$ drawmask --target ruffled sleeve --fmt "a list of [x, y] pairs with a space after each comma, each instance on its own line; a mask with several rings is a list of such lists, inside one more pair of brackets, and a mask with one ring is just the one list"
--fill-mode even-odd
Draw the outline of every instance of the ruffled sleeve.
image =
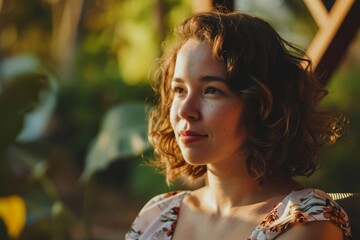
[[330, 221], [342, 229], [344, 235], [344, 239], [349, 239], [351, 236], [350, 226], [347, 214], [329, 195], [322, 191], [317, 189], [305, 189], [298, 191], [294, 191], [287, 196], [281, 203], [279, 203], [257, 228], [253, 232], [249, 240], [269, 240], [273, 239], [288, 228], [293, 223], [317, 221]]
[[182, 200], [189, 192], [184, 191], [182, 192], [172, 192], [159, 195], [151, 199], [142, 209], [136, 218], [131, 227], [128, 231], [125, 237], [126, 240], [154, 240], [152, 239], [170, 240], [175, 230], [176, 225]]

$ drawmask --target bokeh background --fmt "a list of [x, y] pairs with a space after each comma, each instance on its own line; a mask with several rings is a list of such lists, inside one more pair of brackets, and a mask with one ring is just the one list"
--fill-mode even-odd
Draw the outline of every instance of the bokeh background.
[[[165, 185], [164, 177], [146, 165], [146, 161], [153, 155], [146, 137], [146, 109], [151, 108], [154, 98], [149, 81], [151, 73], [156, 69], [156, 61], [162, 53], [162, 44], [165, 39], [171, 40], [172, 29], [195, 10], [193, 0], [0, 0], [0, 239], [123, 239], [124, 235], [144, 203], [156, 194], [176, 189], [191, 189], [202, 183], [191, 184], [180, 182], [169, 187]], [[360, 66], [360, 36], [358, 32], [340, 65], [330, 79], [328, 86], [330, 93], [322, 103], [324, 107], [347, 114], [350, 120], [349, 126], [343, 137], [334, 146], [326, 148], [321, 154], [322, 166], [312, 177], [298, 179], [310, 186], [321, 188], [329, 192], [360, 192], [360, 186]], [[306, 49], [317, 31], [317, 26], [302, 1], [294, 0], [237, 0], [234, 8], [265, 18], [270, 22], [284, 38]]]

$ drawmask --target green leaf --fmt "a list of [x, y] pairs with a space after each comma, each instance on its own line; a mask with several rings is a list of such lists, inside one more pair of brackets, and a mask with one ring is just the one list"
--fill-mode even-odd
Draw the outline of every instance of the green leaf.
[[112, 108], [106, 114], [102, 123], [101, 130], [91, 146], [87, 156], [85, 169], [81, 177], [83, 181], [88, 181], [93, 174], [100, 170], [105, 169], [114, 161], [138, 156], [148, 150], [150, 146], [147, 139], [147, 132], [145, 108], [143, 104], [125, 104], [123, 105], [119, 105]]
[[29, 141], [38, 139], [45, 131], [48, 122], [50, 118], [56, 103], [56, 94], [58, 87], [57, 79], [55, 77], [39, 59], [30, 55], [18, 55], [20, 56], [8, 57], [0, 64], [0, 84], [4, 85], [0, 93], [0, 115], [4, 118], [0, 120], [1, 125], [0, 129], [5, 128], [2, 132], [8, 132], [9, 125], [13, 130], [12, 135], [19, 141]]

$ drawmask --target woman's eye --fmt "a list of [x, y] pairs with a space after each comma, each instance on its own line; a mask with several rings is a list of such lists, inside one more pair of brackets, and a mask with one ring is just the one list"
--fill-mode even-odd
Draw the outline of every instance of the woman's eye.
[[174, 87], [173, 90], [173, 92], [179, 94], [184, 93], [184, 89], [180, 87]]
[[215, 94], [213, 95], [220, 93], [220, 92], [217, 88], [211, 87], [207, 87], [209, 88], [206, 88], [204, 93], [207, 94]]

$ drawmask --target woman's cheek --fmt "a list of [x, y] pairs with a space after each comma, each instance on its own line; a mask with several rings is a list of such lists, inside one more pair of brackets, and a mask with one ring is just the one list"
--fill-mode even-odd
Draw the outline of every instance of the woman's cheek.
[[170, 122], [173, 129], [175, 130], [175, 124], [177, 115], [176, 104], [174, 102], [174, 100], [170, 108]]

